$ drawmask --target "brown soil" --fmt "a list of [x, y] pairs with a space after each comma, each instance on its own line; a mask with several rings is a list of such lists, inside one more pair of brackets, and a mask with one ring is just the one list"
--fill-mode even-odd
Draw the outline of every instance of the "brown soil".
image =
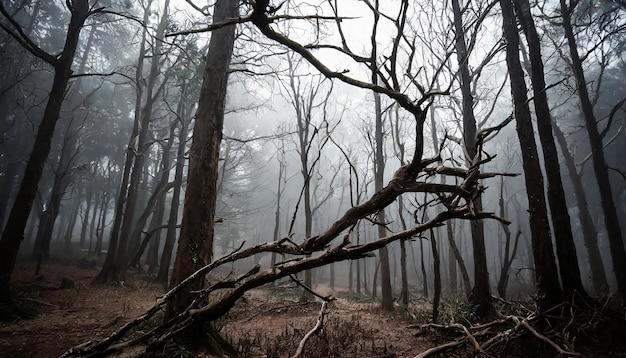
[[[138, 277], [132, 278], [123, 285], [111, 286], [94, 286], [89, 283], [98, 272], [98, 268], [82, 269], [73, 265], [54, 262], [44, 262], [41, 269], [42, 277], [34, 277], [35, 263], [30, 261], [18, 262], [13, 278], [18, 303], [37, 315], [33, 318], [17, 320], [9, 323], [0, 323], [0, 357], [57, 357], [73, 346], [92, 339], [102, 339], [130, 320], [145, 312], [164, 291], [162, 287]], [[219, 330], [244, 357], [289, 356], [294, 353], [300, 340], [317, 322], [320, 306], [318, 302], [303, 303], [299, 301], [299, 289], [283, 288], [264, 288], [248, 292], [229, 314], [217, 323]], [[329, 305], [325, 319], [324, 330], [312, 338], [307, 344], [307, 351], [328, 356], [381, 357], [406, 357], [413, 356], [436, 344], [425, 337], [416, 337], [415, 330], [406, 327], [415, 322], [405, 310], [391, 315], [379, 312], [375, 303], [361, 302], [340, 298]], [[75, 289], [59, 289], [64, 278], [74, 280]], [[320, 287], [324, 294], [339, 295], [336, 291]]]
[[[99, 268], [79, 268], [72, 264], [44, 261], [39, 278], [34, 275], [35, 263], [31, 261], [20, 261], [12, 278], [17, 304], [34, 317], [0, 324], [0, 357], [57, 357], [75, 345], [91, 340], [100, 340], [107, 337], [122, 325], [144, 313], [164, 291], [163, 287], [149, 282], [148, 276], [135, 275], [122, 285], [92, 286], [91, 282]], [[421, 329], [419, 324], [428, 320], [429, 304], [416, 302], [408, 308], [398, 308], [394, 314], [381, 313], [376, 302], [367, 301], [366, 297], [336, 291], [321, 285], [316, 291], [324, 295], [332, 295], [339, 298], [329, 304], [324, 317], [323, 330], [312, 336], [305, 346], [303, 357], [413, 357], [429, 348], [456, 340], [462, 333], [448, 329]], [[288, 283], [284, 286], [260, 288], [247, 292], [229, 313], [215, 324], [221, 335], [229, 341], [240, 357], [289, 357], [293, 355], [303, 337], [316, 325], [321, 304], [317, 301], [305, 302], [300, 301], [301, 289]], [[551, 322], [562, 323], [565, 328], [552, 327], [549, 337], [557, 342], [561, 340], [554, 332], [567, 332], [566, 336], [577, 335], [577, 350], [590, 357], [626, 356], [626, 322], [623, 318], [623, 312], [619, 315], [600, 314], [598, 309], [584, 310], [573, 318], [567, 316], [568, 310], [562, 308]], [[531, 356], [551, 357], [556, 355], [554, 348], [542, 343], [527, 332], [520, 330], [513, 340], [503, 340], [488, 352], [494, 356], [526, 357]], [[159, 351], [142, 355], [152, 357], [183, 357], [208, 356], [189, 353], [184, 347], [170, 342]], [[491, 332], [473, 332], [478, 335], [490, 333], [481, 339], [508, 332], [513, 326], [512, 322], [495, 326]], [[443, 355], [460, 357], [475, 356], [471, 346], [467, 344]], [[138, 330], [144, 332], [159, 324], [161, 316], [156, 316], [141, 324]], [[139, 349], [124, 352], [124, 357], [142, 356]], [[62, 284], [73, 288], [61, 289]]]
[[[96, 268], [82, 269], [73, 265], [54, 262], [43, 262], [41, 270], [41, 277], [35, 278], [35, 263], [31, 261], [18, 262], [12, 280], [17, 303], [36, 316], [30, 319], [21, 319], [8, 323], [0, 323], [0, 357], [57, 357], [73, 346], [85, 341], [103, 338], [127, 321], [137, 316], [153, 305], [156, 299], [163, 291], [162, 287], [137, 280], [133, 280], [124, 285], [110, 286], [91, 286], [91, 281], [98, 272]], [[64, 278], [73, 280], [74, 289], [59, 289]]]

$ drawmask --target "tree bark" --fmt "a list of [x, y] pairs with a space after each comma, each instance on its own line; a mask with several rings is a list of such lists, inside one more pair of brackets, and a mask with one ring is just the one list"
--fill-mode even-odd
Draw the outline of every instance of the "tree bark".
[[181, 124], [178, 135], [178, 144], [174, 182], [174, 189], [170, 208], [166, 238], [159, 266], [159, 270], [157, 276], [156, 281], [160, 283], [167, 284], [168, 280], [170, 265], [177, 232], [178, 212], [180, 200], [180, 196], [182, 189], [185, 158], [186, 139], [188, 130], [188, 122], [186, 116], [186, 111], [184, 103], [184, 99], [187, 89], [187, 85], [184, 81], [181, 87], [181, 99], [177, 111], [181, 120]]
[[[68, 224], [65, 230], [64, 239], [64, 245], [66, 254], [72, 255], [72, 245], [73, 233], [78, 217], [79, 210], [81, 205], [81, 199], [77, 199], [72, 202], [72, 208]], [[82, 189], [77, 189], [77, 194], [79, 198], [82, 190]]]
[[440, 262], [440, 258], [434, 233], [434, 229], [430, 229], [430, 240], [433, 257], [434, 284], [433, 307], [432, 314], [432, 318], [433, 322], [437, 322], [439, 313], [439, 304], [440, 302], [442, 285], [441, 285]]
[[82, 250], [85, 246], [87, 229], [89, 226], [89, 224], [93, 225], [93, 218], [91, 224], [88, 217], [92, 214], [91, 210], [92, 202], [93, 200], [94, 206], [93, 211], [95, 212], [97, 208], [97, 196], [94, 196], [94, 192], [93, 188], [97, 164], [93, 167], [92, 180], [90, 180], [85, 183], [86, 187], [85, 192], [85, 197], [86, 207], [84, 212], [83, 217], [80, 234], [80, 247]]
[[[520, 228], [517, 232], [513, 243], [513, 247], [511, 250], [511, 240], [512, 234], [508, 226], [509, 225], [501, 224], [503, 230], [505, 235], [505, 246], [503, 249], [502, 259], [500, 273], [498, 280], [497, 287], [498, 293], [501, 298], [506, 299], [506, 294], [509, 278], [509, 271], [513, 261], [514, 261], [517, 251], [520, 237], [522, 233]], [[500, 217], [507, 217], [506, 205], [504, 201], [504, 181], [500, 180], [499, 197], [499, 213]]]
[[571, 227], [571, 223], [560, 173], [560, 166], [552, 129], [552, 121], [547, 96], [540, 40], [531, 14], [528, 0], [515, 1], [517, 12], [529, 46], [529, 56], [531, 68], [530, 74], [534, 97], [533, 101], [547, 180], [547, 193], [555, 239], [558, 262], [565, 297], [570, 299], [575, 292], [587, 296], [582, 284], [579, 266]]
[[512, 96], [515, 109], [516, 129], [521, 148], [523, 166], [528, 200], [532, 247], [535, 264], [535, 282], [538, 292], [537, 298], [541, 307], [546, 308], [552, 307], [562, 301], [562, 293], [554, 256], [544, 193], [543, 178], [538, 157], [537, 147], [535, 142], [530, 111], [527, 102], [527, 91], [523, 71], [519, 57], [519, 37], [517, 29], [517, 24], [511, 0], [500, 0], [503, 17], [503, 30], [506, 43], [506, 59], [509, 72]]
[[[375, 158], [375, 170], [374, 174], [375, 184], [375, 189], [378, 193], [383, 187], [383, 182], [385, 163], [383, 143], [382, 110], [380, 95], [374, 92], [375, 112], [375, 141], [376, 145]], [[391, 283], [391, 277], [388, 251], [385, 246], [379, 249], [380, 266], [381, 288], [382, 301], [381, 306], [384, 311], [394, 311]], [[378, 237], [385, 237], [387, 233], [386, 226], [386, 218], [384, 209], [379, 211], [377, 215], [378, 223]]]
[[594, 173], [598, 183], [601, 205], [603, 209], [605, 223], [613, 264], [613, 269], [617, 280], [618, 292], [626, 296], [626, 254], [618, 216], [613, 196], [612, 188], [604, 155], [602, 138], [598, 130], [597, 123], [587, 88], [582, 62], [578, 53], [577, 44], [571, 22], [571, 14], [576, 4], [568, 7], [565, 0], [560, 0], [561, 12], [563, 17], [562, 24], [568, 44], [572, 65], [582, 111], [585, 121], [585, 125], [590, 141]]
[[566, 137], [554, 121], [552, 122], [554, 133], [561, 150], [568, 173], [570, 179], [574, 190], [574, 196], [578, 210], [578, 217], [582, 231], [584, 244], [586, 249], [589, 260], [593, 288], [596, 295], [603, 296], [609, 294], [609, 288], [597, 240], [597, 231], [591, 215], [581, 176], [578, 172], [574, 159], [568, 150]]
[[[229, 68], [235, 37], [235, 25], [229, 25], [214, 31], [211, 37], [207, 56], [193, 136], [193, 140], [189, 154], [189, 170], [178, 249], [169, 287], [174, 287], [198, 269], [204, 266], [212, 260], [214, 224], [217, 192], [216, 192], [219, 152], [221, 142]], [[196, 280], [169, 302], [166, 311], [165, 321], [185, 310], [190, 304], [195, 296], [189, 292], [201, 289], [204, 285], [204, 277]], [[236, 17], [238, 13], [238, 2], [234, 0], [218, 0], [215, 6], [213, 22], [219, 22], [230, 17]]]
[[[452, 4], [454, 17], [456, 54], [459, 67], [461, 92], [462, 96], [463, 128], [463, 137], [468, 167], [479, 160], [480, 154], [477, 149], [477, 140], [476, 135], [477, 131], [476, 122], [473, 110], [474, 100], [470, 87], [471, 79], [468, 65], [469, 55], [465, 41], [465, 34], [459, 0], [452, 0]], [[481, 317], [492, 313], [494, 309], [491, 300], [489, 277], [484, 239], [484, 226], [482, 220], [472, 220], [470, 223], [473, 253], [474, 269], [474, 286], [469, 296], [469, 301], [476, 306], [476, 314]], [[480, 196], [475, 199], [473, 204], [477, 211], [482, 211], [482, 201]]]
[[428, 299], [429, 295], [427, 274], [425, 264], [425, 260], [423, 244], [423, 238], [419, 238], [420, 246], [420, 261], [421, 259], [420, 266], [423, 280], [422, 283], [422, 292], [425, 299]]
[[[451, 252], [454, 256], [454, 260], [458, 265], [461, 273], [464, 291], [467, 296], [469, 296], [471, 292], [471, 287], [469, 275], [464, 261], [460, 251], [455, 240], [451, 222], [446, 222], [446, 230]], [[452, 260], [452, 258], [449, 259]]]

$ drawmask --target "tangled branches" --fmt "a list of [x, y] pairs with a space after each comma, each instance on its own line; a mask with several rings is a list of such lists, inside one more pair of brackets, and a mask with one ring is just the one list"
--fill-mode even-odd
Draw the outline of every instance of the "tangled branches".
[[[107, 353], [138, 345], [157, 345], [174, 336], [195, 324], [214, 321], [227, 313], [244, 293], [252, 289], [302, 271], [341, 261], [366, 257], [376, 250], [395, 241], [411, 238], [425, 231], [442, 225], [449, 219], [494, 219], [507, 223], [505, 219], [499, 217], [492, 213], [476, 212], [471, 206], [472, 198], [481, 194], [477, 179], [500, 175], [479, 172], [480, 162], [467, 169], [434, 166], [440, 161], [439, 157], [422, 160], [420, 164], [422, 169], [418, 176], [407, 175], [403, 168], [399, 169], [389, 184], [362, 204], [349, 209], [325, 231], [319, 235], [296, 243], [290, 237], [245, 248], [241, 246], [233, 252], [216, 260], [200, 269], [156, 301], [155, 305], [144, 314], [123, 326], [104, 340], [88, 342], [75, 347], [66, 352], [65, 357]], [[429, 220], [416, 224], [412, 227], [361, 245], [352, 245], [353, 230], [357, 223], [390, 204], [402, 194], [417, 192], [433, 193], [439, 202], [444, 202], [446, 209]], [[134, 334], [133, 339], [128, 338], [140, 324], [162, 310], [166, 303], [187, 287], [189, 283], [224, 265], [272, 251], [292, 257], [267, 269], [257, 265], [245, 272], [215, 283], [200, 291], [193, 292], [196, 296], [195, 302], [172, 319], [146, 333]], [[437, 175], [453, 176], [462, 179], [458, 185], [438, 184]], [[343, 239], [335, 241], [343, 232]]]
[[[613, 310], [607, 309], [607, 305], [613, 298], [608, 298], [603, 303], [591, 302], [587, 298], [578, 303], [574, 300], [560, 304], [544, 312], [539, 312], [503, 301], [508, 307], [521, 307], [526, 314], [521, 314], [520, 310], [512, 314], [500, 314], [498, 318], [490, 322], [472, 325], [465, 325], [454, 323], [446, 325], [438, 324], [414, 325], [408, 328], [418, 329], [420, 334], [431, 334], [438, 333], [443, 336], [446, 342], [431, 348], [419, 354], [415, 357], [424, 358], [452, 350], [469, 349], [472, 355], [480, 353], [488, 355], [501, 356], [553, 356], [556, 352], [557, 356], [570, 357], [585, 356], [589, 354], [597, 354], [601, 351], [606, 356], [621, 356], [624, 352], [624, 331], [626, 324], [622, 317], [617, 316]], [[601, 342], [622, 342], [617, 344], [605, 344]]]

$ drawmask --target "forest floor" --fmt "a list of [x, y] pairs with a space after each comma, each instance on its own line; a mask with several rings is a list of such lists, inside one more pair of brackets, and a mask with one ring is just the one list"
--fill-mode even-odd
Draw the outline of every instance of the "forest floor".
[[[440, 353], [447, 357], [472, 357], [485, 347], [489, 347], [488, 357], [555, 357], [560, 349], [564, 356], [575, 355], [590, 357], [626, 357], [626, 324], [623, 309], [609, 312], [605, 310], [609, 300], [598, 306], [582, 310], [572, 305], [560, 305], [550, 312], [550, 326], [533, 319], [534, 313], [523, 306], [510, 304], [508, 316], [500, 315], [498, 319], [487, 323], [468, 325], [427, 325], [432, 310], [429, 303], [414, 299], [409, 307], [398, 307], [394, 313], [381, 313], [378, 303], [365, 296], [348, 293], [347, 289], [336, 291], [321, 285], [314, 289], [320, 294], [336, 297], [326, 308], [322, 328], [306, 342], [302, 357], [414, 357], [434, 347], [447, 348]], [[90, 285], [98, 271], [98, 267], [78, 268], [75, 263], [43, 262], [40, 275], [35, 276], [35, 261], [18, 261], [13, 277], [13, 288], [23, 315], [31, 317], [0, 323], [0, 357], [57, 357], [76, 345], [87, 341], [104, 339], [126, 323], [146, 312], [165, 291], [162, 286], [151, 282], [149, 276], [131, 272], [124, 285]], [[238, 357], [292, 357], [304, 336], [316, 326], [320, 315], [320, 300], [301, 301], [302, 289], [289, 281], [276, 287], [264, 287], [247, 292], [227, 314], [215, 323], [219, 333], [230, 342]], [[471, 312], [464, 300], [447, 297], [441, 302], [440, 313], [443, 321], [466, 322], [464, 314]], [[125, 351], [123, 357], [191, 357], [208, 355], [195, 355], [176, 343], [169, 342], [157, 352], [139, 354], [140, 350]], [[139, 325], [135, 334], [141, 334], [159, 325], [163, 314], [158, 314]], [[511, 315], [513, 309], [522, 309], [523, 314]], [[61, 289], [64, 283], [72, 288]]]
[[[18, 301], [33, 317], [0, 324], [0, 357], [57, 357], [73, 346], [89, 340], [105, 338], [122, 325], [146, 311], [165, 290], [162, 286], [147, 281], [145, 276], [133, 275], [124, 285], [96, 286], [89, 284], [98, 272], [98, 268], [80, 268], [71, 263], [43, 262], [39, 278], [35, 276], [35, 261], [19, 261], [12, 280]], [[400, 310], [394, 314], [381, 313], [377, 304], [364, 297], [334, 291], [327, 287], [318, 287], [322, 294], [332, 294], [339, 299], [330, 303], [326, 312], [323, 331], [307, 342], [305, 354], [315, 352], [315, 356], [368, 357], [403, 357], [414, 356], [438, 343], [432, 337], [418, 336], [417, 329], [409, 327], [415, 323], [415, 313], [427, 312], [429, 304], [417, 302], [413, 308]], [[248, 292], [229, 314], [216, 324], [225, 338], [230, 341], [241, 357], [280, 357], [293, 355], [302, 337], [315, 326], [319, 316], [320, 302], [300, 302], [301, 288], [280, 287], [258, 289]], [[170, 348], [170, 356], [189, 356], [182, 347]], [[60, 289], [63, 279], [72, 279], [75, 288]]]

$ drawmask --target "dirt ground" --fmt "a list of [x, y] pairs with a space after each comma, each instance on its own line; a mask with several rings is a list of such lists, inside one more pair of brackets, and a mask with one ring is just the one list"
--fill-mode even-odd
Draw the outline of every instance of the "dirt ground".
[[[43, 262], [40, 278], [35, 277], [35, 262], [22, 260], [17, 266], [13, 279], [20, 303], [35, 317], [0, 324], [0, 357], [57, 357], [73, 346], [92, 339], [103, 339], [123, 324], [146, 311], [164, 291], [162, 286], [150, 283], [139, 277], [132, 278], [122, 286], [93, 286], [89, 283], [97, 273], [99, 268], [82, 269], [67, 263]], [[406, 310], [391, 315], [379, 312], [376, 303], [360, 301], [329, 289], [320, 287], [324, 294], [331, 294], [342, 297], [330, 304], [326, 313], [323, 330], [308, 342], [304, 356], [373, 357], [411, 357], [436, 344], [429, 339], [417, 336], [415, 330], [409, 327], [414, 321]], [[249, 292], [228, 315], [216, 323], [221, 333], [229, 341], [242, 357], [279, 357], [293, 355], [302, 337], [318, 322], [320, 302], [299, 302], [300, 289], [283, 288], [263, 288]], [[60, 289], [63, 278], [72, 280], [75, 288]], [[182, 347], [175, 355], [190, 356]]]

